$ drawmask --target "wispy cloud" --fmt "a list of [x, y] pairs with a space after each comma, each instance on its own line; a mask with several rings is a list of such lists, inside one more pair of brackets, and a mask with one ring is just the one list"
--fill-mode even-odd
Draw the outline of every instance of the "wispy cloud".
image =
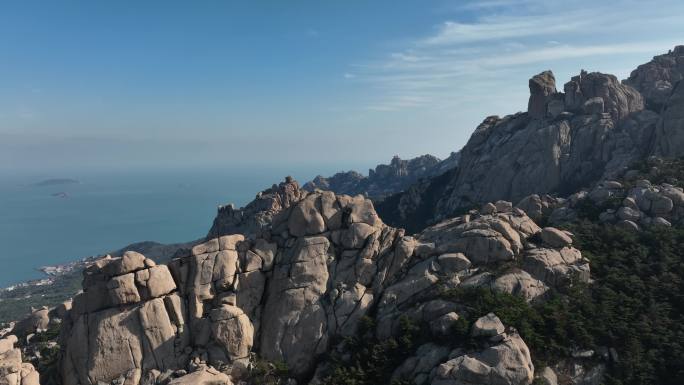
[[[679, 17], [684, 10], [684, 3], [666, 0], [657, 6], [626, 0], [621, 0], [607, 5], [587, 0], [582, 0], [570, 7], [556, 1], [528, 0], [493, 0], [489, 1], [461, 3], [449, 20], [436, 24], [433, 28], [433, 32], [406, 42], [402, 49], [385, 53], [379, 58], [352, 65], [357, 81], [367, 83], [375, 92], [376, 100], [370, 102], [368, 110], [389, 111], [428, 106], [443, 107], [465, 101], [462, 94], [467, 94], [471, 100], [520, 92], [505, 88], [515, 76], [531, 76], [538, 66], [549, 68], [572, 64], [576, 71], [611, 56], [618, 58], [640, 54], [644, 62], [651, 56], [684, 41], [676, 41], [684, 36]], [[465, 10], [476, 15], [459, 21], [459, 11]], [[622, 70], [625, 66], [617, 60], [614, 68]], [[526, 79], [514, 78], [525, 87]]]

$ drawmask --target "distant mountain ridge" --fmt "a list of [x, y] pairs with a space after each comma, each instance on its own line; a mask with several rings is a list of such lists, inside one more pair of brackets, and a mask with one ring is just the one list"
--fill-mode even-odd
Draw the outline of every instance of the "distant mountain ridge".
[[403, 160], [398, 156], [394, 156], [389, 164], [381, 164], [369, 170], [367, 177], [355, 171], [339, 172], [330, 177], [319, 176], [304, 184], [303, 188], [308, 191], [313, 191], [317, 189], [334, 191], [339, 194], [355, 195], [360, 194], [375, 198], [381, 198], [402, 191], [412, 184], [423, 178], [427, 178], [439, 175], [457, 166], [460, 156], [460, 152], [452, 152], [450, 156], [443, 160], [428, 154], [407, 160]]

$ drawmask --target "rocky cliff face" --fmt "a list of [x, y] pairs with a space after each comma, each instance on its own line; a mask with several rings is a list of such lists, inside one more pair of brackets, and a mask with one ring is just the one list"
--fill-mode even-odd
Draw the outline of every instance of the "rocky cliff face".
[[439, 175], [457, 166], [461, 154], [455, 151], [447, 159], [441, 160], [431, 155], [425, 155], [408, 160], [402, 160], [396, 155], [388, 165], [380, 164], [374, 169], [370, 169], [367, 177], [355, 171], [342, 172], [329, 177], [318, 176], [303, 186], [305, 190], [310, 191], [317, 189], [332, 191], [339, 194], [356, 195], [360, 194], [375, 198], [379, 198], [402, 191], [420, 179]]
[[681, 156], [684, 142], [683, 92], [679, 80], [683, 77], [684, 48], [680, 46], [667, 54], [659, 56], [634, 71], [628, 80], [621, 83], [612, 75], [582, 72], [564, 85], [563, 92], [557, 92], [554, 75], [549, 70], [530, 79], [530, 95], [527, 112], [504, 117], [490, 116], [477, 128], [462, 151], [458, 167], [448, 176], [419, 183], [378, 205], [381, 215], [392, 223], [418, 229], [455, 213], [460, 209], [499, 199], [518, 200], [532, 193], [556, 193], [564, 195], [600, 180], [612, 178], [636, 160], [652, 154], [671, 157]]
[[[336, 347], [341, 337], [354, 335], [362, 317], [372, 315], [377, 321], [376, 335], [384, 339], [398, 333], [404, 318], [425, 326], [437, 337], [444, 334], [466, 309], [439, 296], [445, 288], [483, 286], [524, 296], [529, 302], [541, 299], [550, 287], [560, 287], [574, 274], [587, 281], [589, 274], [588, 265], [572, 245], [572, 235], [552, 228], [540, 229], [524, 212], [502, 201], [431, 227], [415, 237], [405, 236], [403, 230], [386, 226], [377, 215], [369, 199], [324, 192], [309, 193], [294, 189], [288, 190], [295, 199], [265, 222], [258, 236], [226, 235], [211, 239], [165, 265], [157, 265], [140, 254], [130, 251], [119, 258], [103, 258], [84, 272], [84, 292], [75, 297], [62, 329], [62, 375], [65, 384], [115, 383], [119, 384], [196, 383], [226, 384], [246, 379], [256, 356], [274, 362], [285, 362], [292, 376], [300, 381], [316, 383], [327, 375], [325, 353]], [[448, 343], [425, 346], [417, 357], [427, 354], [433, 359], [421, 363], [420, 369], [408, 362], [396, 376], [411, 380], [419, 377], [422, 383], [450, 384], [469, 379], [494, 379], [503, 384], [531, 384], [534, 372], [529, 350], [515, 330], [505, 328], [495, 315], [484, 315], [471, 332], [490, 341], [471, 350]]]

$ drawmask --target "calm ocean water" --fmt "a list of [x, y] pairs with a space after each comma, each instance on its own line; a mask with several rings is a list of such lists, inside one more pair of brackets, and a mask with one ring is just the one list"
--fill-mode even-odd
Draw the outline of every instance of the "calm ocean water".
[[[115, 250], [133, 242], [149, 240], [165, 243], [184, 242], [206, 235], [215, 216], [217, 205], [231, 202], [240, 207], [252, 200], [256, 193], [282, 180], [285, 175], [292, 174], [301, 184], [318, 174], [329, 174], [332, 170], [301, 170], [293, 172], [278, 170], [251, 169], [238, 171], [219, 170], [142, 172], [132, 173], [111, 173], [100, 175], [66, 175], [6, 177], [0, 178], [0, 276], [0, 287], [43, 276], [36, 268], [45, 265], [53, 265]], [[80, 184], [41, 186], [32, 184], [50, 177], [66, 177], [80, 180]], [[56, 197], [51, 194], [64, 192], [67, 197]]]

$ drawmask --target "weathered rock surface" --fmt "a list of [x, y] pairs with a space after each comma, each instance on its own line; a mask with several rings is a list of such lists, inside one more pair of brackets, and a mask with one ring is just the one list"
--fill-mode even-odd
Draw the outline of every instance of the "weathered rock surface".
[[659, 112], [667, 102], [675, 85], [684, 78], [684, 46], [677, 46], [672, 50], [665, 54], [655, 56], [652, 61], [637, 67], [624, 82], [629, 85], [638, 90], [644, 97], [648, 108], [654, 111]]
[[14, 346], [18, 339], [13, 334], [0, 339], [0, 384], [5, 385], [39, 385], [39, 374], [30, 363], [22, 362], [22, 354], [20, 349]]
[[243, 233], [249, 235], [259, 235], [263, 229], [269, 225], [274, 215], [289, 207], [294, 203], [302, 199], [306, 192], [300, 188], [299, 184], [289, 176], [284, 182], [258, 193], [255, 199], [243, 208], [237, 209], [231, 204], [218, 207], [218, 212], [213, 224], [207, 236], [207, 239], [216, 238], [223, 235], [228, 235], [238, 233]]
[[[654, 184], [646, 179], [631, 179], [628, 186], [613, 180], [599, 182], [592, 190], [576, 194], [570, 199], [556, 201], [554, 210], [549, 217], [550, 223], [561, 223], [571, 221], [577, 218], [576, 209], [587, 200], [596, 207], [601, 207], [604, 211], [599, 214], [599, 221], [616, 224], [625, 229], [638, 231], [639, 229], [654, 226], [672, 226], [672, 224], [681, 224], [684, 219], [684, 187], [666, 183]], [[656, 168], [664, 160], [660, 158], [652, 157], [646, 162]], [[625, 177], [633, 175], [635, 170], [625, 171]], [[617, 205], [610, 202], [620, 202]], [[653, 176], [657, 177], [657, 172]]]
[[[486, 328], [487, 336], [493, 335], [492, 344], [480, 351], [458, 355], [435, 368], [432, 373], [433, 378], [432, 385], [488, 384], [519, 385], [532, 383], [534, 375], [534, 368], [528, 347], [515, 331], [504, 332], [504, 327], [494, 314], [490, 314], [477, 321], [482, 325], [492, 325]], [[474, 332], [481, 329], [475, 328]]]
[[[548, 288], [558, 284], [575, 269], [589, 272], [580, 254], [565, 241], [537, 247], [527, 240], [543, 231], [524, 212], [503, 201], [492, 203], [486, 214], [475, 211], [428, 228], [416, 237], [405, 237], [403, 231], [386, 226], [377, 215], [370, 200], [325, 192], [303, 193], [273, 214], [258, 236], [226, 235], [205, 241], [165, 265], [156, 265], [138, 253], [128, 253], [120, 258], [108, 257], [98, 261], [84, 272], [84, 291], [76, 297], [64, 324], [62, 341], [65, 348], [62, 363], [63, 382], [76, 385], [122, 381], [136, 385], [167, 372], [186, 371], [190, 374], [172, 381], [226, 381], [197, 371], [207, 368], [226, 374], [233, 383], [242, 380], [248, 370], [251, 352], [270, 361], [284, 361], [295, 378], [306, 379], [316, 371], [318, 362], [340, 337], [353, 336], [362, 317], [377, 306], [377, 336], [386, 338], [399, 330], [402, 316], [424, 324], [435, 336], [446, 336], [459, 318], [459, 305], [439, 298], [441, 285], [452, 288], [469, 281], [523, 296], [529, 301], [540, 298]], [[510, 335], [477, 359], [488, 364], [493, 376], [516, 376], [530, 369], [510, 368], [503, 372], [499, 365], [527, 365], [517, 358], [509, 362], [508, 351], [520, 355], [519, 337]], [[408, 363], [400, 372], [426, 381], [433, 368], [447, 359], [442, 348], [424, 348], [427, 356]], [[531, 268], [497, 268], [495, 275], [487, 270], [515, 261], [525, 262], [537, 253], [553, 256], [529, 264]], [[498, 325], [490, 335], [501, 335]], [[451, 372], [465, 374], [462, 367]]]
[[384, 200], [377, 205], [379, 212], [388, 223], [418, 231], [426, 226], [440, 221], [465, 208], [500, 199], [517, 201], [530, 196], [518, 205], [537, 219], [545, 207], [540, 196], [548, 193], [569, 194], [600, 180], [610, 180], [632, 163], [649, 155], [684, 156], [683, 90], [677, 84], [683, 75], [684, 49], [680, 46], [670, 53], [656, 57], [652, 62], [638, 68], [626, 82], [620, 83], [613, 75], [582, 72], [564, 85], [563, 92], [557, 92], [553, 75], [548, 71], [530, 78], [530, 98], [527, 112], [502, 117], [489, 116], [477, 127], [462, 152], [458, 167], [445, 175], [418, 182], [401, 193]]

